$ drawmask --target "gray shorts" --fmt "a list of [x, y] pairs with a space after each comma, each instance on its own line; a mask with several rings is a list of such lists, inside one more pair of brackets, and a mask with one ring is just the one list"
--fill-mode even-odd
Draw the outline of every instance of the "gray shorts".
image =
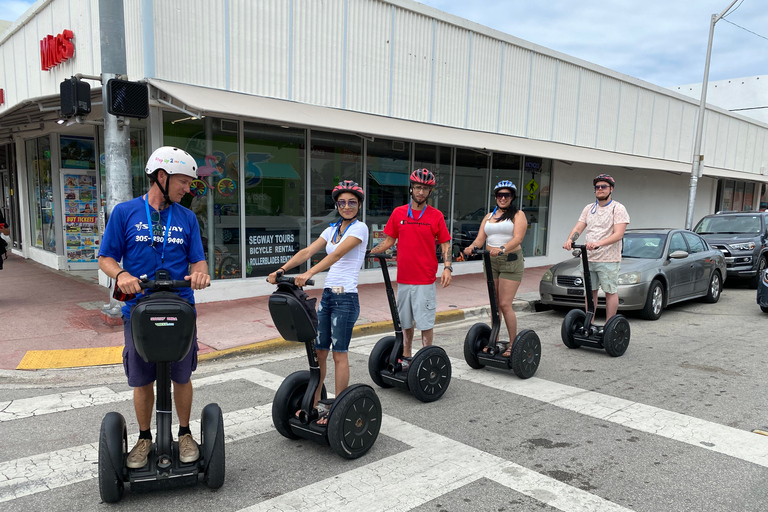
[[410, 329], [414, 326], [420, 330], [429, 330], [433, 328], [435, 324], [436, 306], [436, 288], [435, 284], [423, 285], [410, 285], [397, 283], [397, 303], [402, 329]]
[[593, 291], [601, 287], [605, 293], [612, 294], [617, 293], [618, 279], [620, 267], [620, 262], [589, 262], [590, 277]]

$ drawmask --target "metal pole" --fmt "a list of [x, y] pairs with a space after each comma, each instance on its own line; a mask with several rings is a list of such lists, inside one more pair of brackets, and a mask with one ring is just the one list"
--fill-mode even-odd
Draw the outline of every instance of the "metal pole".
[[[132, 198], [129, 130], [128, 126], [120, 126], [117, 117], [107, 113], [107, 81], [127, 73], [123, 0], [99, 0], [99, 21], [101, 54], [103, 111], [104, 123], [104, 143], [106, 178], [106, 215], [109, 216], [116, 205]], [[102, 307], [102, 313], [112, 319], [120, 319], [120, 302], [113, 299], [110, 292], [110, 302]]]
[[701, 95], [693, 155], [690, 181], [689, 188], [689, 195], [686, 216], [685, 228], [689, 230], [692, 229], [694, 208], [698, 179], [701, 173], [703, 158], [701, 151], [704, 119], [706, 107], [706, 100], [711, 54], [715, 24], [729, 11], [738, 0], [733, 0], [730, 5], [719, 14], [713, 14], [711, 20]]

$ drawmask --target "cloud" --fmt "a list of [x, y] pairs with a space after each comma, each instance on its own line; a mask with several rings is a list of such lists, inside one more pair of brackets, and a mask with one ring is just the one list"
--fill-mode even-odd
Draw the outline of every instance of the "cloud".
[[[425, 4], [537, 44], [604, 67], [663, 86], [668, 86], [702, 82], [711, 15], [720, 12], [729, 5], [725, 0], [698, 0], [694, 2], [672, 2], [668, 0], [644, 0], [640, 8], [637, 3], [620, 0], [551, 0], [544, 2], [533, 0], [491, 0], [470, 3], [463, 0], [420, 0]], [[720, 20], [716, 26], [709, 80], [768, 74], [768, 41]], [[741, 26], [768, 37], [768, 12], [758, 1], [746, 0], [726, 18]]]
[[13, 22], [23, 14], [35, 3], [34, 0], [0, 0], [0, 19]]

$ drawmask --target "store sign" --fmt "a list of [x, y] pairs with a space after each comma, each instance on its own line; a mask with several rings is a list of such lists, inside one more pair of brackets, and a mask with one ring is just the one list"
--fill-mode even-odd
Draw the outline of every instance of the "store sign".
[[5, 102], [4, 97], [4, 89], [0, 89], [0, 106], [4, 105]]
[[65, 30], [56, 36], [48, 35], [40, 41], [41, 69], [46, 71], [71, 58], [74, 56], [74, 45], [71, 40], [75, 37], [71, 30]]
[[276, 270], [290, 259], [299, 249], [299, 230], [281, 229], [276, 230], [256, 228], [250, 228], [246, 230], [247, 236], [247, 245], [246, 249], [248, 274], [261, 275]]

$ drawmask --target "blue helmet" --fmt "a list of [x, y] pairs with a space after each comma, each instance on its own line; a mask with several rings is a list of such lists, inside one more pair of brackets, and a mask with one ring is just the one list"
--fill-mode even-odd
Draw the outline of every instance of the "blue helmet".
[[494, 193], [501, 189], [506, 188], [510, 189], [515, 195], [517, 191], [517, 189], [514, 183], [508, 180], [503, 180], [499, 182], [498, 183], [494, 189]]

